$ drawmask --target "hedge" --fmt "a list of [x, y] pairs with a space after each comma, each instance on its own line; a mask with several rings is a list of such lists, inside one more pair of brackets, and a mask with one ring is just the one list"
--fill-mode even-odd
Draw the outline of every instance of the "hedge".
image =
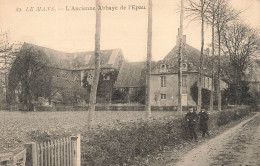
[[[179, 116], [175, 117], [170, 117], [157, 121], [157, 120], [133, 122], [129, 123], [123, 123], [112, 129], [104, 129], [90, 133], [86, 133], [82, 140], [82, 155], [81, 157], [83, 165], [99, 166], [100, 165], [143, 165], [142, 158], [146, 157], [150, 155], [156, 154], [166, 146], [170, 145], [173, 146], [177, 145], [188, 139], [187, 135], [187, 125], [183, 117]], [[210, 130], [238, 119], [248, 115], [251, 110], [249, 107], [240, 107], [218, 112], [210, 112], [209, 128]]]

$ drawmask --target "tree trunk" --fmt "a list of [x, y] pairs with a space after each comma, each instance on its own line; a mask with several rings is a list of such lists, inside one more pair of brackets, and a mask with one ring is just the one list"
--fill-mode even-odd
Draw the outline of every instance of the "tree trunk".
[[183, 0], [181, 0], [181, 5], [180, 22], [180, 27], [178, 32], [179, 38], [178, 36], [179, 42], [178, 41], [179, 46], [178, 61], [178, 108], [181, 114], [182, 114], [182, 62], [183, 46], [183, 16], [184, 12], [183, 7], [184, 9], [184, 4]]
[[215, 22], [215, 0], [212, 5], [212, 26], [211, 24], [212, 28], [212, 79], [211, 86], [210, 99], [210, 103], [209, 110], [212, 111], [213, 111], [214, 107], [213, 109], [214, 105], [214, 62], [215, 54], [214, 56], [215, 52], [215, 24], [214, 26]]
[[95, 64], [93, 80], [92, 89], [91, 87], [90, 102], [89, 100], [90, 107], [88, 117], [88, 121], [87, 121], [89, 130], [92, 126], [92, 123], [94, 119], [95, 108], [96, 102], [97, 91], [99, 79], [100, 69], [100, 43], [101, 25], [101, 10], [98, 9], [100, 5], [100, 0], [96, 0], [96, 24], [95, 41]]
[[198, 88], [198, 96], [197, 111], [200, 111], [201, 110], [202, 98], [202, 92], [201, 94], [202, 89], [202, 85], [203, 69], [203, 58], [204, 54], [203, 56], [204, 48], [204, 0], [201, 0], [201, 46], [200, 63], [199, 71]]
[[[221, 36], [220, 32], [218, 29], [218, 86], [217, 90], [218, 102], [218, 111], [221, 111], [221, 91], [220, 82], [221, 84], [220, 78], [221, 80], [220, 75], [220, 70], [221, 64], [220, 66], [221, 58], [221, 54], [220, 56], [221, 52], [221, 48], [220, 44]], [[219, 29], [219, 27], [217, 28]]]
[[148, 120], [151, 116], [151, 110], [150, 97], [151, 99], [150, 92], [150, 83], [151, 71], [151, 67], [152, 49], [152, 0], [149, 0], [148, 5], [148, 31], [147, 48], [147, 64], [146, 81], [146, 106], [146, 117]]

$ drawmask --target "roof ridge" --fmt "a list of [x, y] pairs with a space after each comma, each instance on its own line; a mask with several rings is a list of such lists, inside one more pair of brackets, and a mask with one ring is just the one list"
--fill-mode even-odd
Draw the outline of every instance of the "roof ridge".
[[[22, 46], [25, 45], [29, 45], [37, 47], [44, 49], [49, 49], [50, 50], [59, 52], [67, 54], [71, 54], [82, 53], [86, 53], [93, 52], [96, 50], [90, 51], [86, 51], [72, 52], [68, 52], [62, 51], [47, 47], [34, 44], [26, 42], [24, 42]], [[117, 50], [121, 50], [122, 52], [122, 49], [120, 48], [112, 48], [114, 49], [109, 49], [99, 50], [102, 51], [108, 51]]]

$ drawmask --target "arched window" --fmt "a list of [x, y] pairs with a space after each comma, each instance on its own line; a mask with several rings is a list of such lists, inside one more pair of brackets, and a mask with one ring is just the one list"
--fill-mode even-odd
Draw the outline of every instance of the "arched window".
[[162, 64], [160, 70], [162, 72], [166, 72], [166, 69], [168, 65], [167, 66], [164, 64]]
[[182, 65], [182, 69], [183, 71], [187, 71], [188, 70], [188, 66], [187, 63], [183, 63]]

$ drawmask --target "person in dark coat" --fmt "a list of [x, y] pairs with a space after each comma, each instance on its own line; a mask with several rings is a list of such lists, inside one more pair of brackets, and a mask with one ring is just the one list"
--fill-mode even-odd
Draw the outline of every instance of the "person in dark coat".
[[209, 117], [206, 111], [204, 110], [206, 109], [201, 109], [201, 111], [198, 115], [200, 120], [199, 121], [199, 128], [202, 132], [202, 136], [204, 139], [205, 135], [206, 134], [207, 134], [209, 138], [208, 125], [208, 123]]
[[197, 114], [194, 110], [193, 108], [189, 108], [189, 112], [186, 114], [185, 118], [188, 124], [189, 134], [191, 139], [195, 138], [193, 139], [197, 140], [197, 138], [198, 138], [195, 130], [196, 128], [196, 122], [198, 118]]

